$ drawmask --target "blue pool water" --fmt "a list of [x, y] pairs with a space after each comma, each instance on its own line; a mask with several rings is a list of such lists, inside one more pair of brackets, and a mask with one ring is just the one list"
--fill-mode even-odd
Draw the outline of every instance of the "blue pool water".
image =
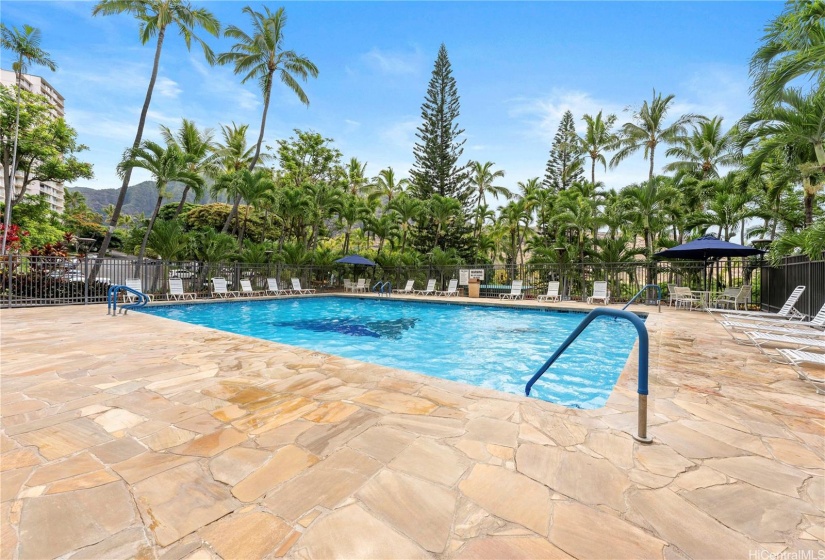
[[[482, 306], [336, 297], [323, 297], [152, 307], [140, 310], [154, 315], [364, 361], [522, 395], [526, 382], [583, 319], [586, 314]], [[567, 406], [597, 408], [604, 405], [626, 361], [636, 339], [636, 330], [628, 322], [598, 317], [531, 390], [531, 396]]]

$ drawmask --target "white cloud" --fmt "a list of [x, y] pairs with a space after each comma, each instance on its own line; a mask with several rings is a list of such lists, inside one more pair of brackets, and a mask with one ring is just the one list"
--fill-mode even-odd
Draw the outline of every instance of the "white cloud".
[[191, 55], [190, 62], [195, 71], [204, 79], [203, 87], [208, 89], [209, 93], [230, 103], [232, 107], [237, 107], [246, 111], [256, 110], [262, 104], [257, 94], [253, 93], [240, 84], [240, 77], [233, 74], [228, 68], [214, 67], [207, 67], [197, 56]]
[[348, 127], [352, 128], [356, 128], [361, 126], [361, 123], [357, 121], [349, 119], [344, 119], [344, 122]]
[[155, 84], [155, 91], [161, 96], [169, 98], [177, 98], [182, 91], [177, 82], [166, 77], [159, 77]]
[[420, 121], [412, 118], [405, 118], [394, 123], [388, 123], [382, 127], [379, 133], [380, 138], [389, 144], [402, 149], [412, 151], [415, 141], [415, 135], [416, 129]]
[[416, 74], [421, 70], [423, 61], [421, 52], [417, 49], [411, 52], [386, 51], [376, 48], [374, 48], [361, 57], [363, 61], [368, 67], [372, 69], [388, 75], [401, 75]]

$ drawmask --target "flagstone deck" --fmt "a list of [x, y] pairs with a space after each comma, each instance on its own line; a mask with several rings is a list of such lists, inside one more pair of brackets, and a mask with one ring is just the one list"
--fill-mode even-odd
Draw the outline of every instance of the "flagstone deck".
[[111, 318], [102, 306], [10, 310], [0, 312], [2, 334], [0, 468], [0, 559], [25, 558], [519, 558], [768, 558], [767, 553], [823, 551], [825, 541], [825, 400], [787, 367], [771, 364], [753, 348], [735, 345], [705, 313], [666, 310], [649, 315], [651, 339], [650, 431], [655, 444], [639, 445], [627, 434], [636, 427], [635, 356], [630, 360], [606, 408], [584, 411], [135, 313]]

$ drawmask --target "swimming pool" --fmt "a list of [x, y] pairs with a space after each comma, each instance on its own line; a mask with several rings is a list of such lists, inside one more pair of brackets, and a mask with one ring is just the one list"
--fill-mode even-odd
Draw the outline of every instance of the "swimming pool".
[[[399, 300], [329, 296], [322, 297], [149, 307], [139, 310], [153, 315], [368, 362], [522, 395], [526, 382], [585, 317], [582, 312], [562, 312], [487, 306], [414, 302]], [[626, 361], [636, 339], [636, 330], [629, 323], [608, 318], [597, 318], [532, 389], [531, 396], [566, 406], [595, 409], [604, 405]]]

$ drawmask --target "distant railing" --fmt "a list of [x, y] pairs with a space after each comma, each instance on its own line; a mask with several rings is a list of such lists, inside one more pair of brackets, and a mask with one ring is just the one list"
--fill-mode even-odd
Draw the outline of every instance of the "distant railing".
[[607, 281], [612, 302], [628, 302], [644, 285], [657, 284], [664, 296], [667, 283], [703, 290], [720, 290], [728, 286], [753, 285], [752, 301], [760, 303], [760, 286], [768, 285], [772, 294], [777, 285], [760, 280], [766, 270], [758, 262], [740, 259], [725, 260], [706, 267], [704, 263], [688, 262], [571, 263], [446, 265], [426, 264], [418, 266], [386, 265], [356, 271], [349, 265], [336, 264], [318, 265], [294, 265], [283, 263], [212, 262], [144, 260], [139, 267], [134, 259], [118, 258], [101, 259], [93, 282], [86, 282], [99, 260], [94, 258], [12, 256], [0, 262], [0, 307], [12, 307], [104, 303], [108, 286], [125, 283], [128, 278], [140, 278], [143, 291], [159, 299], [168, 293], [168, 279], [173, 277], [182, 279], [184, 291], [209, 296], [209, 281], [213, 276], [226, 278], [229, 290], [240, 290], [239, 280], [249, 279], [254, 290], [266, 290], [268, 277], [289, 285], [290, 278], [299, 278], [302, 285], [322, 291], [342, 289], [344, 279], [366, 278], [370, 287], [380, 281], [402, 286], [411, 279], [419, 289], [430, 279], [436, 279], [436, 289], [445, 290], [451, 279], [459, 279], [459, 289], [465, 289], [469, 270], [481, 276], [481, 297], [497, 298], [502, 291], [508, 291], [513, 280], [522, 279], [526, 300], [544, 294], [550, 281], [559, 281], [562, 300], [582, 300], [592, 291], [593, 281]]

